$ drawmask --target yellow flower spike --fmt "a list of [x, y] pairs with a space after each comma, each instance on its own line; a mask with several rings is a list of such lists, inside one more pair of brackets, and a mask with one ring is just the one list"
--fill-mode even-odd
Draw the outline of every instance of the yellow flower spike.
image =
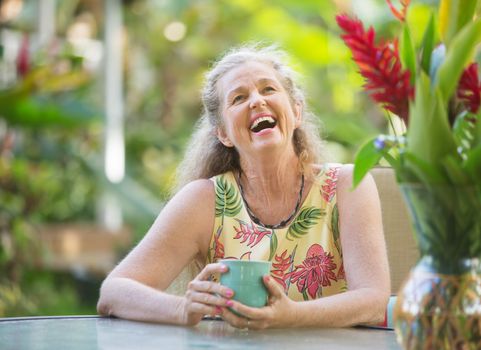
[[439, 30], [441, 38], [443, 42], [446, 42], [446, 36], [448, 25], [448, 21], [449, 17], [450, 9], [452, 5], [452, 0], [441, 0], [439, 8]]
[[439, 28], [441, 39], [448, 48], [452, 40], [461, 29], [468, 23], [472, 21], [476, 10], [477, 0], [441, 0], [439, 8]]

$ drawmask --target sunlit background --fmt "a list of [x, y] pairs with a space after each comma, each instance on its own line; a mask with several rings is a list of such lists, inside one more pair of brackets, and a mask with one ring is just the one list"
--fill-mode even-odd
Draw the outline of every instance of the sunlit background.
[[[113, 266], [146, 231], [168, 197], [175, 169], [201, 109], [199, 93], [203, 75], [215, 58], [230, 47], [251, 41], [277, 43], [292, 55], [292, 64], [303, 76], [303, 83], [308, 93], [309, 107], [321, 118], [326, 146], [326, 159], [339, 162], [352, 162], [356, 148], [365, 140], [387, 127], [384, 112], [368, 100], [361, 88], [362, 82], [335, 25], [335, 14], [343, 12], [355, 13], [367, 24], [375, 24], [379, 34], [388, 37], [401, 29], [383, 0], [37, 0], [2, 0], [0, 5], [0, 316], [93, 314], [101, 280]], [[413, 1], [410, 17], [421, 33], [434, 1]]]

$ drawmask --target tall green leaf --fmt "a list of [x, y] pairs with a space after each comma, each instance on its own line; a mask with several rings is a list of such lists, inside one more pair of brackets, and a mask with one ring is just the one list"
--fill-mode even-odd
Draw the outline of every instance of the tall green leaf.
[[415, 54], [414, 45], [411, 37], [409, 28], [407, 24], [403, 26], [403, 31], [400, 44], [400, 56], [402, 64], [406, 68], [410, 71], [410, 80], [413, 85], [415, 81], [416, 72], [417, 68], [416, 67], [416, 58]]
[[441, 0], [440, 13], [440, 27], [443, 36], [443, 40], [449, 48], [455, 39], [457, 33], [468, 23], [472, 20], [476, 10], [477, 0]]
[[446, 104], [452, 95], [458, 83], [460, 77], [466, 65], [473, 57], [475, 45], [481, 40], [481, 20], [478, 19], [468, 24], [456, 35], [447, 51], [446, 57], [440, 67], [436, 75], [435, 86], [439, 87], [443, 100]]
[[456, 145], [450, 128], [445, 104], [441, 97], [440, 92], [436, 89], [432, 91], [428, 76], [422, 71], [418, 77], [416, 83], [416, 93], [415, 100], [410, 106], [410, 123], [407, 135], [407, 151], [418, 158], [424, 163], [429, 164], [434, 167], [440, 166], [442, 160], [449, 154], [457, 154]]
[[239, 213], [241, 209], [242, 205], [241, 199], [238, 190], [237, 192], [233, 185], [227, 182], [224, 175], [221, 176], [216, 179], [216, 190], [215, 213], [216, 217], [224, 215], [232, 217]]
[[431, 14], [430, 19], [426, 28], [423, 39], [422, 44], [422, 48], [421, 67], [425, 73], [430, 74], [431, 58], [435, 42], [435, 25], [434, 14]]
[[466, 170], [471, 176], [472, 179], [477, 182], [478, 185], [481, 185], [481, 144], [467, 152], [466, 156], [467, 156], [465, 161], [463, 165]]
[[307, 234], [309, 229], [317, 223], [318, 219], [325, 215], [325, 211], [315, 207], [304, 207], [294, 221], [290, 226], [286, 234], [286, 238], [289, 240], [292, 240], [296, 238], [299, 238]]

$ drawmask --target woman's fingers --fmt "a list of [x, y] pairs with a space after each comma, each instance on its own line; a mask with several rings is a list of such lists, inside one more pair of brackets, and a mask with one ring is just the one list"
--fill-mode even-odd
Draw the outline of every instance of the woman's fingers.
[[263, 278], [264, 285], [265, 285], [268, 291], [270, 298], [274, 297], [275, 298], [279, 298], [284, 296], [285, 295], [283, 290], [280, 284], [275, 281], [272, 277], [268, 275], [264, 275]]
[[194, 280], [189, 282], [188, 289], [197, 291], [198, 292], [209, 293], [213, 293], [217, 294], [226, 298], [230, 298], [233, 296], [234, 292], [229, 288], [219, 284], [219, 283], [208, 281]]
[[242, 329], [248, 328], [248, 327], [252, 321], [247, 318], [239, 316], [238, 316], [225, 307], [222, 311], [221, 315], [223, 320], [230, 324], [231, 326]]
[[190, 298], [192, 302], [196, 302], [211, 305], [215, 305], [225, 307], [225, 306], [229, 307], [233, 305], [232, 301], [216, 295], [207, 293], [201, 293], [192, 291], [190, 294]]
[[209, 280], [212, 274], [218, 273], [222, 273], [227, 272], [228, 268], [227, 266], [220, 263], [213, 263], [211, 264], [207, 264], [201, 272], [197, 275], [196, 279], [201, 280]]
[[219, 306], [206, 305], [206, 304], [196, 302], [192, 302], [189, 307], [190, 311], [190, 312], [198, 314], [207, 315], [218, 315], [222, 314], [222, 308]]

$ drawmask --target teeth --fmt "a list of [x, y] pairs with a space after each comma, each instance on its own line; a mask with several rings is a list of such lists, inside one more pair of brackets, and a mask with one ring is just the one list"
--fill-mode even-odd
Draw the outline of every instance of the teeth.
[[251, 125], [250, 129], [252, 130], [256, 127], [263, 121], [267, 121], [271, 123], [275, 123], [275, 121], [272, 117], [268, 116], [264, 116], [266, 117], [261, 117], [255, 120], [253, 124]]

